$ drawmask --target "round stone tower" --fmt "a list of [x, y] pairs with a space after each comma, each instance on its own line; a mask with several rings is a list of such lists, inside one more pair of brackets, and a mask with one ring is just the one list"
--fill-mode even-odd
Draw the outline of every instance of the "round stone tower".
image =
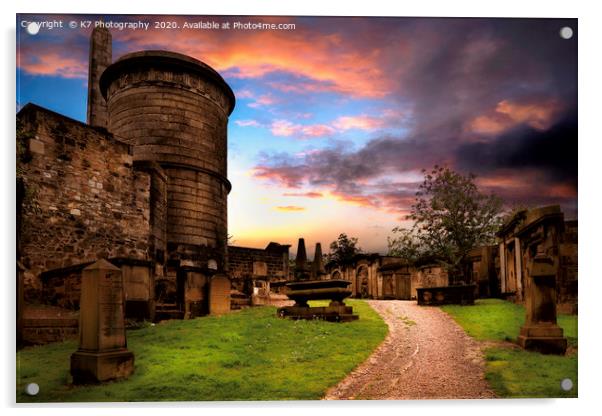
[[143, 51], [125, 55], [108, 67], [100, 78], [101, 91], [107, 102], [108, 130], [133, 145], [135, 162], [158, 163], [167, 175], [167, 212], [166, 219], [167, 259], [182, 265], [213, 269], [224, 270], [227, 246], [227, 198], [231, 185], [227, 178], [227, 122], [235, 104], [235, 97], [230, 87], [216, 71], [202, 62], [188, 56], [164, 51]]

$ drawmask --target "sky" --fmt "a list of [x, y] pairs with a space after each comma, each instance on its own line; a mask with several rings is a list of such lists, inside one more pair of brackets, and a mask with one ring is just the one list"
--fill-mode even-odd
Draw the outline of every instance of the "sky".
[[[210, 65], [221, 74], [235, 92], [236, 106], [230, 117], [228, 129], [228, 177], [233, 187], [228, 199], [228, 219], [232, 245], [264, 247], [271, 241], [292, 245], [293, 254], [298, 237], [304, 237], [311, 257], [315, 242], [321, 242], [325, 250], [341, 232], [357, 238], [363, 251], [385, 253], [392, 228], [411, 225], [406, 219], [425, 170], [439, 163], [464, 174], [475, 173], [480, 190], [502, 196], [507, 208], [560, 204], [568, 220], [577, 217], [577, 19], [537, 19], [298, 17], [19, 15], [17, 19], [17, 109], [30, 101], [83, 122], [86, 116], [89, 28], [81, 28], [81, 21], [149, 23], [149, 30], [112, 28], [113, 60], [126, 53], [147, 49], [165, 49], [190, 55]], [[290, 30], [233, 30], [234, 22], [295, 24]], [[35, 35], [28, 34], [21, 21], [54, 21], [63, 21], [63, 28], [43, 28]], [[183, 26], [200, 22], [230, 23], [230, 29], [192, 29]], [[153, 28], [156, 20], [178, 25], [175, 30]], [[573, 38], [564, 40], [558, 32], [565, 26], [573, 28]], [[79, 24], [75, 29], [68, 28], [70, 20]]]

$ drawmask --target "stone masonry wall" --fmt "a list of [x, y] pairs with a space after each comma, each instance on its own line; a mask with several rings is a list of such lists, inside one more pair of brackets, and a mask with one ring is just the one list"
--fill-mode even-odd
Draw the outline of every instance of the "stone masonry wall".
[[559, 245], [559, 273], [557, 283], [557, 305], [559, 313], [577, 313], [578, 297], [578, 224], [576, 220], [565, 222], [564, 232]]
[[115, 139], [112, 135], [29, 103], [17, 114], [26, 133], [25, 140], [26, 157], [21, 163], [26, 190], [21, 228], [21, 261], [27, 270], [26, 288], [35, 288], [39, 283], [36, 279], [40, 272], [51, 269], [65, 267], [105, 257], [125, 257], [143, 260], [149, 260], [150, 210], [151, 176], [148, 172], [134, 169], [130, 146]]
[[253, 275], [253, 262], [264, 262], [267, 266], [267, 277], [278, 279], [283, 279], [287, 278], [284, 266], [283, 254], [274, 252], [267, 251], [263, 249], [252, 248], [233, 246], [228, 246], [229, 271], [233, 279], [241, 278]]

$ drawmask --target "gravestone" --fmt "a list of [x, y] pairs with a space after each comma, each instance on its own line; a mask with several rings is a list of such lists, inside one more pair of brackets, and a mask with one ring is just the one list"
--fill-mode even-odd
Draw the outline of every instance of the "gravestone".
[[228, 277], [224, 275], [215, 275], [211, 277], [209, 292], [209, 313], [212, 315], [219, 315], [227, 313], [230, 311], [230, 297], [231, 283]]
[[71, 373], [74, 384], [84, 384], [101, 382], [113, 379], [127, 378], [134, 371], [134, 354], [127, 350], [124, 315], [124, 294], [122, 273], [120, 269], [103, 259], [102, 259], [82, 270], [82, 274], [79, 329], [80, 341], [79, 349], [71, 355]]
[[518, 234], [521, 240], [523, 264], [527, 265], [525, 272], [525, 297], [526, 319], [525, 324], [521, 327], [518, 339], [518, 344], [525, 349], [538, 351], [544, 353], [564, 354], [567, 347], [567, 340], [563, 335], [563, 329], [558, 326], [557, 322], [556, 299], [556, 284], [558, 272], [558, 242], [559, 234], [563, 225], [563, 216], [558, 206], [550, 206], [528, 211], [525, 221]]

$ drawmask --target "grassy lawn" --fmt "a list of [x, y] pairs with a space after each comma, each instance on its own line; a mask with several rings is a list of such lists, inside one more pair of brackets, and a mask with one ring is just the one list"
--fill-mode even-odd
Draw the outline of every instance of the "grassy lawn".
[[[127, 380], [95, 386], [70, 386], [69, 357], [77, 348], [76, 340], [22, 349], [17, 355], [17, 402], [132, 401], [176, 401], [318, 399], [332, 386], [368, 357], [384, 338], [387, 332], [386, 323], [364, 302], [351, 300], [347, 302], [361, 318], [357, 321], [342, 324], [317, 321], [294, 321], [277, 318], [275, 307], [252, 308], [219, 317], [206, 317], [183, 321], [172, 321], [128, 332], [128, 349], [135, 353], [135, 373]], [[40, 385], [40, 394], [30, 397], [24, 393], [25, 386], [32, 381]]]
[[[484, 348], [484, 352], [487, 363], [486, 377], [494, 390], [501, 397], [577, 397], [577, 315], [559, 315], [558, 321], [571, 348], [568, 354], [564, 356], [545, 355], [502, 345]], [[475, 306], [463, 306], [449, 305], [441, 308], [449, 314], [462, 326], [469, 335], [480, 341], [514, 341], [525, 319], [525, 311], [523, 306], [496, 299], [477, 300]], [[566, 392], [560, 388], [560, 381], [569, 377], [573, 382], [573, 390]]]

